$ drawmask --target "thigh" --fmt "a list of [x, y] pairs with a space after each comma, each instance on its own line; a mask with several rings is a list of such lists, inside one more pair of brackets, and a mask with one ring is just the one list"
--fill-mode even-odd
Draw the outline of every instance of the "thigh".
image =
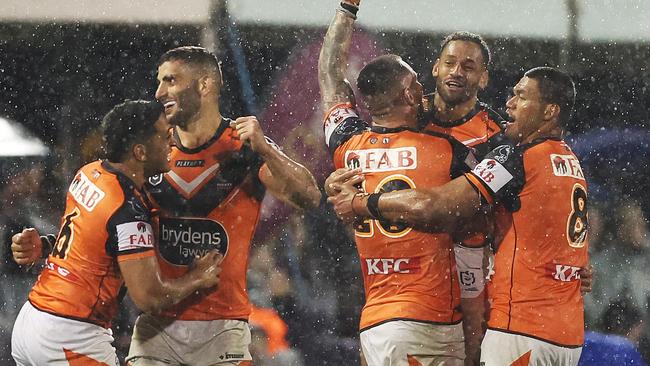
[[15, 324], [12, 336], [12, 355], [18, 365], [84, 366], [89, 365], [118, 366], [119, 362], [115, 350], [111, 344], [113, 340], [111, 331], [96, 325], [55, 316], [35, 309], [30, 303], [26, 303], [21, 310]]
[[248, 347], [251, 340], [250, 330], [247, 323], [243, 321], [233, 320], [191, 321], [176, 320], [143, 314], [136, 320], [127, 362], [133, 366], [188, 365], [204, 366], [215, 365], [245, 365], [244, 361], [252, 361]]
[[463, 366], [465, 357], [462, 324], [450, 325], [431, 324], [409, 321], [392, 321], [361, 332], [360, 336], [363, 355], [367, 362], [368, 366], [409, 366], [416, 365], [427, 366], [434, 365]]
[[481, 363], [486, 366], [500, 366], [504, 365], [517, 366], [573, 366], [577, 365], [581, 352], [581, 348], [564, 347], [556, 345], [540, 340], [522, 335], [508, 333], [492, 330], [488, 330], [481, 346]]

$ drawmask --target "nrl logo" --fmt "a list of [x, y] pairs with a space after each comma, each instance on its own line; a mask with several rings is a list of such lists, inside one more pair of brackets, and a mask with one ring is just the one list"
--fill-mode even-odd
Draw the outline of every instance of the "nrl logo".
[[162, 182], [163, 178], [163, 174], [161, 173], [162, 174], [158, 174], [149, 178], [149, 182], [152, 186], [156, 186], [160, 184]]

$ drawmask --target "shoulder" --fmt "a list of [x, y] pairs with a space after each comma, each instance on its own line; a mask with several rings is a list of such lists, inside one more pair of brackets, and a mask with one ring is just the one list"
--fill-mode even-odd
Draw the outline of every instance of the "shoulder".
[[501, 130], [505, 130], [505, 119], [497, 112], [487, 104], [483, 102], [479, 102], [479, 109], [483, 112], [487, 119], [487, 120], [491, 122]]
[[105, 162], [97, 161], [82, 167], [75, 175], [68, 189], [68, 193], [77, 205], [89, 212], [101, 209], [106, 210], [116, 209], [124, 200], [125, 196], [125, 191], [123, 185], [115, 172], [110, 170], [110, 168]]
[[331, 153], [335, 152], [337, 148], [341, 146], [353, 136], [360, 134], [369, 130], [370, 126], [366, 121], [360, 118], [355, 108], [354, 109], [350, 103], [336, 105], [326, 113], [324, 122], [325, 142]]

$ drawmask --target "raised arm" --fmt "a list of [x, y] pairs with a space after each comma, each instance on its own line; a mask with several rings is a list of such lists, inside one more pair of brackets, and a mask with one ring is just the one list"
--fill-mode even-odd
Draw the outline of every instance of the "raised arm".
[[258, 121], [254, 116], [236, 118], [233, 126], [237, 131], [240, 139], [250, 144], [251, 148], [261, 156], [264, 161], [259, 173], [259, 178], [266, 188], [277, 198], [296, 207], [303, 209], [311, 209], [319, 206], [321, 198], [321, 193], [312, 174], [307, 168], [293, 160], [279, 150], [274, 143], [265, 137]]
[[326, 112], [335, 106], [340, 104], [349, 103], [355, 108], [356, 104], [353, 91], [348, 81], [345, 77], [349, 49], [356, 17], [354, 9], [358, 9], [360, 0], [347, 0], [342, 2], [346, 7], [337, 9], [335, 16], [331, 22], [325, 36], [319, 57], [318, 70], [319, 83], [324, 112]]

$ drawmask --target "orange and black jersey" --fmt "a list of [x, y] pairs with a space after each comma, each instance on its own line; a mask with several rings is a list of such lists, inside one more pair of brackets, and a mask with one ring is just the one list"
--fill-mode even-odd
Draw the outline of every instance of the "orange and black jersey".
[[444, 122], [436, 119], [433, 113], [427, 113], [425, 120], [424, 130], [444, 134], [453, 137], [464, 145], [472, 148], [474, 153], [479, 159], [496, 147], [506, 142], [503, 132], [504, 128], [503, 123], [503, 118], [486, 104], [479, 101], [470, 113], [458, 120], [449, 122]]
[[[355, 224], [355, 239], [361, 262], [366, 296], [366, 302], [362, 311], [360, 325], [361, 330], [392, 320], [408, 320], [432, 323], [451, 324], [459, 322], [462, 316], [459, 311], [460, 295], [450, 234], [422, 232], [400, 223], [392, 223], [381, 220], [366, 220]], [[404, 189], [427, 188], [443, 185], [468, 170], [465, 160], [470, 154], [467, 148], [447, 136], [410, 130], [405, 128], [393, 128], [369, 127], [367, 123], [360, 119], [351, 105], [339, 105], [331, 110], [325, 118], [325, 132], [328, 145], [332, 153], [335, 167], [361, 168], [365, 177], [363, 188], [366, 192], [385, 192]]]
[[55, 315], [88, 322], [108, 328], [116, 313], [123, 283], [118, 264], [119, 261], [154, 256], [154, 234], [151, 222], [151, 205], [144, 194], [136, 188], [132, 180], [113, 168], [106, 162], [97, 161], [82, 167], [76, 174], [67, 192], [65, 213], [61, 221], [61, 228], [45, 267], [29, 296], [29, 301], [38, 309]]
[[514, 147], [502, 146], [486, 156], [466, 177], [488, 202], [503, 203], [509, 212], [502, 211], [498, 222], [509, 223], [504, 229], [505, 233], [495, 257], [495, 273], [489, 286], [489, 292], [492, 303], [488, 326], [494, 329], [535, 337], [561, 346], [577, 347], [583, 344], [584, 320], [583, 300], [580, 291], [580, 270], [588, 264], [587, 213], [587, 185], [579, 161], [564, 141], [557, 139], [541, 139], [531, 143]]
[[261, 203], [266, 191], [259, 178], [260, 169], [266, 169], [262, 158], [238, 138], [228, 119], [223, 119], [211, 140], [196, 149], [184, 148], [175, 134], [176, 144], [171, 151], [171, 171], [151, 178], [146, 186], [159, 212], [158, 239], [158, 251], [161, 269], [165, 275], [175, 278], [184, 274], [195, 256], [204, 254], [211, 249], [218, 249], [224, 256], [219, 286], [215, 289], [189, 297], [176, 306], [164, 312], [163, 315], [185, 320], [247, 319], [251, 310], [246, 292], [246, 274], [250, 243], [258, 220]]

